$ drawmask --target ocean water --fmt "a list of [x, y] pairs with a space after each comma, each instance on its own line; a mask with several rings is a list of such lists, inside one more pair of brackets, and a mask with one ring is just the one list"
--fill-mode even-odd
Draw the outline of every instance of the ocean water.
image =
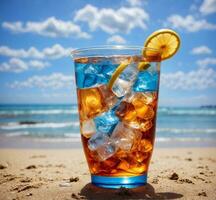
[[[65, 139], [70, 138], [70, 140], [79, 141], [80, 136], [77, 105], [0, 105], [0, 136], [11, 137], [22, 137], [46, 139], [51, 138], [60, 139], [64, 138]], [[176, 108], [160, 107], [158, 110], [157, 119], [156, 140], [159, 142], [172, 141], [187, 141], [191, 142], [198, 141], [216, 141], [216, 108]]]

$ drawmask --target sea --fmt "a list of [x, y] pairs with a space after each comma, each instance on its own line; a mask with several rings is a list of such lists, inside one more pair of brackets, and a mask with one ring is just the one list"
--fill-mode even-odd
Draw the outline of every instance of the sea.
[[[28, 104], [24, 105], [0, 105], [0, 138], [16, 138], [15, 142], [20, 138], [36, 139], [50, 141], [56, 141], [60, 140], [76, 142], [80, 143], [80, 135], [78, 115], [78, 109], [76, 104], [72, 105], [33, 105]], [[157, 115], [156, 142], [162, 146], [172, 144], [172, 146], [179, 145], [188, 144], [188, 146], [193, 146], [194, 144], [198, 144], [198, 146], [216, 146], [216, 107], [159, 107]]]

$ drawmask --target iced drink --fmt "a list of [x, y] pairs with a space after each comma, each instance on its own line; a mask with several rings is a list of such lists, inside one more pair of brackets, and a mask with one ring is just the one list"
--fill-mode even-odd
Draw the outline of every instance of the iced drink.
[[[74, 59], [79, 113], [81, 137], [85, 154], [91, 175], [92, 183], [100, 187], [113, 188], [125, 187], [132, 188], [146, 183], [148, 169], [154, 145], [156, 118], [158, 97], [160, 66], [160, 53], [155, 50], [146, 50], [146, 56], [141, 55], [142, 48], [117, 49], [113, 48], [108, 50], [101, 54], [93, 55], [96, 50], [89, 49], [90, 55], [83, 55], [83, 52], [78, 52], [77, 58]], [[127, 63], [122, 70], [120, 70], [122, 63]], [[124, 54], [129, 50], [131, 54]]]

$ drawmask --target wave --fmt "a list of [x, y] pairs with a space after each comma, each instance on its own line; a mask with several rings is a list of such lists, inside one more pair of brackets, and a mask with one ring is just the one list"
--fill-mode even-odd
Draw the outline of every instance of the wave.
[[16, 115], [14, 116], [19, 115], [44, 115], [61, 114], [76, 114], [78, 113], [77, 109], [69, 110], [59, 109], [56, 109], [52, 110], [21, 110], [5, 111], [0, 111], [0, 116], [3, 115]]
[[[1, 134], [0, 138], [1, 137], [3, 136], [13, 138], [11, 137], [17, 138], [22, 137], [24, 140], [24, 138], [34, 140], [34, 141], [45, 142], [53, 143], [60, 142], [76, 142], [81, 143], [81, 135], [78, 133], [73, 134], [69, 133], [65, 133], [62, 135], [55, 136], [51, 136], [47, 133], [48, 134], [38, 135], [34, 135], [29, 132], [15, 132], [17, 133], [12, 132], [10, 133]], [[208, 142], [215, 143], [216, 145], [216, 139], [211, 138], [195, 137], [182, 137], [178, 138], [162, 137], [156, 137], [155, 139], [157, 143], [163, 143], [182, 142], [182, 143], [186, 142], [190, 142], [190, 144], [193, 144], [194, 142], [198, 142], [203, 144], [204, 142]]]
[[8, 137], [13, 137], [24, 136], [28, 136], [30, 133], [27, 131], [24, 131], [20, 132], [12, 132], [6, 133], [2, 133], [2, 135], [4, 135]]
[[[52, 115], [71, 114], [78, 114], [78, 110], [77, 106], [73, 106], [72, 108], [64, 109], [59, 108], [51, 109], [43, 108], [45, 109], [39, 108], [40, 109], [35, 108], [27, 109], [25, 106], [23, 109], [15, 108], [12, 111], [11, 107], [10, 109], [4, 109], [0, 110], [0, 117], [5, 116], [9, 116], [28, 115]], [[214, 108], [178, 108], [164, 107], [160, 107], [158, 110], [159, 117], [161, 115], [193, 115], [216, 116], [216, 109]]]
[[158, 142], [170, 142], [174, 141], [187, 142], [199, 142], [210, 141], [208, 142], [213, 141], [211, 142], [215, 141], [216, 143], [216, 139], [209, 138], [195, 137], [185, 137], [177, 138], [161, 137], [157, 137], [154, 139]]
[[165, 115], [205, 115], [216, 116], [216, 109], [206, 109], [200, 108], [195, 109], [187, 108], [189, 109], [169, 108], [159, 108], [158, 111], [159, 116], [160, 114]]
[[215, 128], [209, 129], [202, 129], [192, 128], [188, 129], [168, 128], [158, 128], [157, 127], [156, 132], [160, 133], [163, 132], [174, 133], [178, 134], [180, 133], [184, 133], [199, 134], [199, 133], [201, 134], [216, 133], [216, 129]]
[[81, 137], [80, 133], [64, 133], [56, 135], [55, 134], [45, 133], [37, 133], [37, 134], [29, 132], [30, 131], [20, 131], [16, 132], [3, 133], [0, 135], [3, 135], [7, 137], [16, 137], [25, 136], [29, 136], [36, 139], [37, 138], [64, 138], [79, 139], [79, 141]]
[[18, 122], [8, 122], [10, 123], [0, 125], [0, 129], [7, 130], [25, 129], [34, 128], [59, 128], [72, 127], [76, 126], [77, 127], [79, 126], [79, 122], [71, 122], [55, 123], [52, 122], [48, 123], [44, 123], [28, 124], [21, 124]]

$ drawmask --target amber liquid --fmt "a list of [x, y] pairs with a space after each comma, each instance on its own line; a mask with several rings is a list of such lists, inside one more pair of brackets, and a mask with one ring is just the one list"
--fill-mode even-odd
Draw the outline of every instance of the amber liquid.
[[[156, 89], [151, 92], [147, 91], [134, 92], [133, 89], [122, 98], [117, 98], [113, 91], [107, 87], [107, 84], [96, 84], [96, 86], [82, 87], [83, 70], [85, 70], [87, 65], [91, 65], [97, 67], [99, 66], [104, 67], [104, 64], [97, 65], [103, 62], [103, 58], [94, 58], [94, 57], [89, 60], [89, 58], [81, 58], [74, 61], [77, 67], [76, 78], [78, 88], [77, 91], [79, 114], [81, 137], [85, 154], [91, 174], [96, 175], [104, 176], [125, 177], [142, 175], [147, 173], [154, 146], [156, 119], [158, 96], [158, 89], [159, 81]], [[117, 136], [121, 135], [121, 140], [118, 144], [115, 153], [111, 156], [105, 159], [99, 159], [98, 151], [89, 148], [89, 141], [93, 135], [97, 135], [97, 129], [91, 128], [94, 124], [94, 119], [104, 113], [111, 111], [112, 110], [115, 116], [119, 121], [116, 125], [110, 137], [114, 143], [119, 140]], [[152, 57], [151, 56], [144, 61], [153, 62], [152, 66], [156, 66], [156, 70], [159, 74], [159, 69], [157, 63], [161, 62], [159, 57]], [[116, 68], [125, 57], [119, 57], [115, 57], [115, 63], [118, 58]], [[127, 145], [127, 140], [123, 140], [130, 134], [132, 138]], [[102, 70], [102, 72], [111, 65], [107, 64]], [[121, 145], [126, 146], [123, 149]], [[112, 60], [112, 58], [108, 58], [108, 60]]]
[[[104, 161], [98, 160], [97, 153], [88, 149], [88, 142], [89, 138], [82, 135], [82, 141], [84, 149], [88, 164], [91, 174], [97, 175], [110, 176], [128, 176], [141, 175], [147, 172], [153, 149], [154, 144], [155, 132], [156, 115], [157, 107], [157, 93], [151, 93], [147, 92], [147, 98], [149, 95], [154, 99], [150, 103], [144, 98], [142, 98], [142, 94], [138, 93], [135, 97], [130, 100], [130, 102], [122, 101], [116, 110], [115, 113], [124, 123], [130, 127], [136, 127], [138, 124], [139, 126], [138, 130], [137, 128], [132, 129], [135, 133], [139, 135], [139, 139], [135, 140], [132, 147], [130, 151], [124, 151], [120, 149], [111, 157]], [[82, 120], [96, 116], [103, 110], [104, 111], [110, 109], [106, 105], [105, 100], [100, 92], [99, 88], [89, 88], [87, 89], [78, 89], [78, 101], [80, 117], [80, 123], [82, 123]], [[91, 102], [92, 109], [88, 107], [88, 102]]]

